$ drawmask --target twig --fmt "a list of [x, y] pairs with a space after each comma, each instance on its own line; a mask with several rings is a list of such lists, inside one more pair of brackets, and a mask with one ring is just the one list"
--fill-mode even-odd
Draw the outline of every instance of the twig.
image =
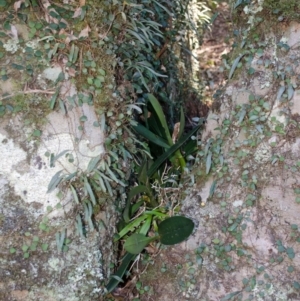
[[52, 95], [55, 94], [55, 91], [41, 90], [36, 89], [34, 90], [24, 91], [13, 94], [7, 95], [1, 98], [0, 97], [0, 101], [22, 94], [27, 94], [40, 93]]

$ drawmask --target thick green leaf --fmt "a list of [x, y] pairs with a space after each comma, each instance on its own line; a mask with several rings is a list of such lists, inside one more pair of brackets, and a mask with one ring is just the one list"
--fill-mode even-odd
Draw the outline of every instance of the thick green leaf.
[[58, 185], [62, 180], [63, 178], [61, 175], [62, 170], [61, 170], [57, 172], [52, 178], [48, 186], [47, 194], [48, 193], [49, 193], [53, 191]]
[[159, 237], [147, 237], [143, 234], [139, 233], [135, 233], [128, 238], [127, 239], [124, 245], [124, 247], [126, 250], [128, 252], [132, 254], [137, 254], [141, 253], [146, 246], [152, 241], [158, 238]]
[[71, 184], [70, 187], [73, 195], [74, 201], [77, 203], [75, 204], [79, 204], [79, 199], [77, 193], [75, 189]]
[[148, 94], [148, 98], [158, 118], [160, 123], [163, 128], [168, 141], [169, 145], [173, 145], [172, 137], [171, 137], [168, 126], [167, 125], [166, 119], [161, 106], [157, 99], [151, 94]]
[[99, 155], [97, 156], [92, 158], [89, 163], [87, 169], [87, 173], [90, 173], [95, 169], [101, 158], [101, 155]]
[[121, 281], [120, 279], [122, 279], [131, 261], [135, 259], [136, 255], [130, 253], [126, 253], [122, 260], [122, 262], [120, 266], [115, 274], [118, 278], [114, 278], [113, 275], [106, 287], [106, 288], [108, 292], [109, 293], [113, 291]]
[[173, 145], [162, 155], [155, 161], [148, 171], [147, 174], [149, 178], [154, 174], [162, 163], [166, 160], [171, 157], [173, 153], [177, 151], [196, 131], [200, 128], [200, 125], [199, 125], [192, 130], [186, 135], [180, 139]]
[[89, 195], [92, 202], [94, 206], [95, 206], [97, 202], [96, 203], [96, 199], [92, 189], [89, 182], [88, 181], [87, 177], [84, 177], [84, 186]]
[[140, 124], [136, 125], [138, 126], [133, 126], [136, 132], [143, 136], [144, 138], [157, 145], [161, 146], [165, 148], [169, 148], [170, 147], [168, 143], [162, 138], [152, 132], [142, 125]]
[[165, 220], [158, 225], [158, 232], [160, 236], [160, 240], [162, 244], [169, 245], [173, 245], [181, 242], [188, 238], [192, 232], [194, 228], [194, 224], [192, 220], [188, 218], [181, 216], [175, 216]]

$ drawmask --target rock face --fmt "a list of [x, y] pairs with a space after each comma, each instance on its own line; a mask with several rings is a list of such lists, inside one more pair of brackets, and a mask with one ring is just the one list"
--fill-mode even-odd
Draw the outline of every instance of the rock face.
[[[300, 49], [298, 43], [300, 39], [300, 25], [292, 22], [283, 32], [281, 36], [270, 34], [256, 44], [250, 42], [253, 55], [252, 61], [246, 58], [241, 69], [246, 71], [236, 70], [238, 80], [230, 80], [220, 102], [220, 110], [210, 113], [204, 135], [202, 165], [198, 169], [205, 179], [194, 187], [194, 197], [188, 197], [183, 203], [183, 212], [193, 218], [198, 225], [195, 234], [181, 246], [184, 252], [195, 252], [203, 257], [201, 270], [194, 264], [195, 272], [192, 277], [185, 276], [192, 285], [185, 293], [189, 296], [189, 300], [300, 300], [300, 219], [300, 199], [299, 195], [300, 175], [299, 77]], [[204, 175], [208, 164], [212, 175], [208, 180]], [[209, 192], [213, 185], [215, 188], [212, 196]]]
[[[111, 253], [111, 236], [114, 230], [108, 231], [115, 223], [113, 206], [108, 204], [104, 212], [100, 212], [97, 220], [101, 222], [98, 232], [91, 232], [86, 239], [78, 237], [74, 228], [74, 222], [78, 210], [69, 189], [65, 189], [60, 192], [55, 186], [51, 193], [47, 193], [49, 184], [55, 175], [59, 171], [66, 176], [75, 172], [85, 172], [91, 159], [103, 155], [104, 151], [103, 143], [104, 137], [102, 130], [93, 124], [99, 121], [93, 106], [84, 103], [81, 107], [75, 107], [67, 112], [51, 112], [45, 116], [43, 124], [37, 130], [35, 121], [24, 126], [24, 115], [18, 114], [6, 117], [1, 121], [0, 134], [0, 147], [2, 158], [0, 165], [0, 184], [1, 188], [0, 205], [1, 209], [0, 222], [1, 261], [0, 284], [0, 300], [94, 300], [102, 292], [101, 283], [107, 274], [103, 256], [104, 251], [108, 260]], [[76, 94], [76, 88], [67, 80], [64, 84], [66, 99]], [[58, 249], [57, 244], [60, 235], [65, 235], [64, 246], [68, 248], [67, 252]], [[82, 116], [86, 118], [86, 122], [79, 121]], [[13, 94], [15, 90], [5, 92]]]
[[[80, 182], [80, 175], [88, 174], [88, 167], [91, 161], [103, 159], [105, 154], [103, 129], [99, 124], [102, 119], [91, 104], [89, 94], [79, 94], [74, 84], [62, 67], [47, 67], [46, 63], [40, 74], [36, 74], [38, 88], [23, 91], [24, 72], [16, 73], [0, 83], [1, 98], [0, 147], [2, 158], [0, 165], [0, 242], [1, 246], [0, 277], [0, 300], [27, 300], [98, 300], [103, 291], [103, 285], [109, 275], [108, 265], [112, 260], [112, 237], [116, 220], [115, 208], [108, 195], [103, 195], [103, 203], [98, 205], [98, 209], [89, 225], [81, 224], [89, 209], [83, 210], [75, 196], [82, 200], [86, 197], [85, 192], [75, 184]], [[60, 110], [51, 110], [51, 102], [56, 101], [53, 86], [63, 71], [65, 79], [58, 91]], [[27, 28], [17, 23], [12, 29], [21, 33]], [[15, 37], [15, 48], [10, 47], [7, 51], [18, 51], [20, 45]], [[63, 183], [58, 190], [57, 183]], [[71, 183], [74, 190], [72, 194]]]
[[192, 236], [178, 247], [167, 248], [156, 257], [157, 263], [153, 268], [149, 267], [146, 275], [142, 276], [141, 283], [152, 288], [149, 298], [162, 301], [169, 300], [218, 301], [234, 300], [246, 301], [250, 300], [261, 301], [285, 300], [300, 301], [300, 169], [299, 80], [300, 48], [295, 42], [300, 40], [300, 25], [295, 23], [280, 28], [276, 34], [271, 32], [254, 40], [248, 37], [245, 44], [233, 58], [233, 62], [243, 51], [244, 55], [240, 67], [235, 69], [233, 79], [229, 80], [219, 100], [219, 109], [210, 112], [202, 139], [201, 150], [195, 160], [198, 164], [186, 182], [191, 186], [190, 192], [182, 203], [182, 213], [193, 219], [197, 227]]

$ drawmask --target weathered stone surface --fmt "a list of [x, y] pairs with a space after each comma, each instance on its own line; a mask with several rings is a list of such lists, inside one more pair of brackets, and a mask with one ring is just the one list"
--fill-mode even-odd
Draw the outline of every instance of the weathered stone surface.
[[[293, 84], [293, 95], [291, 95], [292, 88], [268, 75], [277, 69], [267, 70], [260, 65], [255, 67], [256, 72], [251, 79], [251, 84], [246, 88], [240, 88], [249, 80], [241, 76], [240, 83], [235, 82], [229, 83], [223, 96], [221, 109], [217, 112], [211, 112], [210, 116], [214, 115], [214, 120], [209, 118], [202, 145], [204, 150], [209, 140], [209, 145], [213, 145], [210, 139], [223, 139], [222, 152], [228, 173], [219, 165], [213, 176], [205, 177], [206, 158], [204, 156], [200, 169], [204, 180], [193, 188], [193, 195], [186, 197], [182, 210], [186, 214], [194, 219], [197, 226], [194, 234], [180, 246], [185, 252], [196, 251], [204, 243], [209, 251], [200, 253], [203, 259], [201, 272], [197, 272], [192, 276], [197, 279], [194, 288], [188, 291], [192, 300], [209, 300], [216, 301], [237, 291], [237, 296], [243, 295], [243, 298], [233, 300], [246, 300], [250, 293], [255, 300], [298, 300], [300, 295], [293, 285], [294, 281], [300, 278], [300, 262], [299, 225], [300, 207], [299, 202], [300, 172], [299, 168], [300, 152], [300, 136], [298, 115], [300, 115], [298, 83], [294, 81], [294, 75], [299, 76], [299, 69], [296, 60], [300, 58], [300, 52], [296, 46], [300, 39], [299, 24], [292, 23], [283, 34], [289, 46], [294, 47], [287, 53], [277, 53], [275, 43], [269, 43], [266, 52], [270, 61], [278, 61], [280, 68]], [[256, 108], [258, 102], [248, 100], [251, 94], [269, 104], [266, 116], [261, 122], [251, 123], [247, 114], [241, 124], [237, 122], [239, 117], [236, 105], [248, 105], [250, 109]], [[203, 195], [203, 191], [209, 191], [212, 181], [217, 181], [213, 197], [208, 199], [203, 208], [197, 195]], [[255, 278], [256, 283], [247, 293], [245, 289], [247, 281]], [[226, 118], [232, 122], [228, 128], [222, 123]], [[266, 280], [272, 285], [269, 289], [265, 285]], [[231, 249], [233, 243], [240, 251]], [[271, 132], [265, 136], [266, 127]], [[219, 251], [221, 246], [228, 251]], [[226, 264], [226, 258], [230, 258], [230, 262]], [[237, 230], [240, 239], [234, 234]], [[215, 151], [211, 146], [208, 150]], [[212, 130], [218, 126], [218, 131]], [[222, 129], [226, 135], [222, 136]]]

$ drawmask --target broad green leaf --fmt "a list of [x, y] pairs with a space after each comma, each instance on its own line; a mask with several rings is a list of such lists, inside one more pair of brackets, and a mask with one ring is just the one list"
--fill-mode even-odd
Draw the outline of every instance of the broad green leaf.
[[159, 237], [147, 237], [143, 234], [139, 233], [135, 233], [129, 237], [125, 242], [124, 247], [126, 251], [132, 254], [137, 254], [141, 253], [146, 246], [152, 241], [158, 238]]
[[239, 62], [244, 55], [245, 54], [240, 54], [234, 61], [229, 74], [229, 79], [231, 79], [231, 77], [232, 77], [237, 66]]
[[140, 124], [137, 125], [132, 127], [134, 130], [141, 135], [146, 139], [155, 144], [161, 146], [165, 148], [169, 148], [170, 146], [165, 140], [152, 132], [142, 125]]
[[156, 172], [161, 164], [166, 160], [171, 157], [173, 153], [177, 151], [193, 134], [197, 132], [200, 127], [200, 125], [199, 125], [196, 127], [178, 141], [173, 145], [162, 155], [154, 162], [148, 171], [147, 174], [149, 178]]
[[192, 220], [183, 216], [176, 216], [166, 219], [158, 225], [158, 232], [160, 236], [160, 241], [162, 244], [169, 245], [173, 245], [181, 242], [188, 238], [192, 232], [194, 228], [194, 224]]
[[[136, 255], [130, 253], [126, 253], [122, 260], [122, 262], [115, 275], [112, 275], [112, 277], [106, 287], [108, 293], [112, 292], [117, 286], [120, 282], [120, 279], [122, 279], [131, 261], [135, 259]], [[113, 276], [117, 276], [119, 278], [114, 278]]]

